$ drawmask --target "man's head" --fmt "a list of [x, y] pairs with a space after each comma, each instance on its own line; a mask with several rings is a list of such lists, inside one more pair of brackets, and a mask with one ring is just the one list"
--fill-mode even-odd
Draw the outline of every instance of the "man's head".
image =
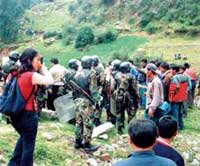
[[165, 73], [168, 69], [169, 71], [169, 64], [165, 62], [162, 62], [160, 65], [160, 69], [162, 73]]
[[184, 73], [186, 68], [182, 65], [180, 65], [179, 69], [179, 73], [182, 74]]
[[184, 67], [187, 69], [191, 67], [190, 66], [189, 63], [184, 63]]
[[171, 70], [173, 75], [177, 74], [178, 72], [179, 74], [180, 66], [175, 64], [171, 64], [170, 67]]
[[147, 59], [142, 59], [141, 62], [141, 67], [144, 68], [146, 67], [147, 63]]
[[57, 58], [52, 58], [50, 61], [52, 65], [60, 64], [59, 63], [59, 62]]
[[164, 116], [159, 120], [158, 127], [160, 137], [164, 138], [165, 139], [173, 139], [177, 134], [178, 128], [177, 121], [171, 116]]
[[146, 74], [147, 78], [151, 78], [150, 79], [154, 77], [156, 74], [157, 70], [157, 66], [155, 64], [151, 63], [149, 63], [146, 67]]
[[130, 139], [130, 143], [132, 147], [134, 150], [141, 149], [151, 149], [153, 145], [154, 145], [158, 134], [157, 129], [157, 128], [154, 122], [150, 120], [137, 120], [135, 119], [131, 121], [129, 125], [128, 131]]

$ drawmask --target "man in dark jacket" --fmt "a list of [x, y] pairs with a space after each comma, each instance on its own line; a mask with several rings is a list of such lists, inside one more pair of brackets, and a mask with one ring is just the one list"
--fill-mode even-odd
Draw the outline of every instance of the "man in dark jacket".
[[178, 166], [184, 166], [184, 160], [182, 156], [171, 146], [171, 144], [176, 136], [178, 131], [177, 121], [171, 116], [164, 116], [159, 120], [158, 127], [159, 133], [160, 135], [156, 142], [156, 144], [153, 149], [154, 150], [156, 155], [170, 159], [174, 161], [177, 165]]
[[171, 160], [162, 157], [156, 156], [152, 150], [154, 144], [156, 140], [157, 134], [157, 128], [154, 122], [150, 120], [137, 120], [133, 119], [130, 124], [128, 129], [129, 135], [129, 141], [132, 148], [134, 152], [130, 155], [129, 154], [129, 158], [118, 162], [113, 165], [114, 166], [163, 166], [176, 166], [176, 164]]

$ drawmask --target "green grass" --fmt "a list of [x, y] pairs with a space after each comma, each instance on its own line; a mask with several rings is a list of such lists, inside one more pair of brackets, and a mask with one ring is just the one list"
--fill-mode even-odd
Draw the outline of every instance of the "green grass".
[[[146, 39], [141, 37], [127, 36], [121, 36], [123, 37], [119, 37], [116, 41], [106, 44], [93, 45], [89, 46], [86, 50], [80, 51], [74, 48], [74, 45], [64, 46], [62, 42], [63, 41], [58, 41], [47, 47], [44, 46], [43, 42], [36, 42], [32, 43], [32, 46], [38, 50], [44, 58], [47, 65], [49, 64], [49, 60], [53, 57], [57, 57], [60, 61], [61, 64], [65, 65], [68, 61], [69, 59], [74, 58], [79, 58], [85, 55], [99, 55], [100, 59], [104, 62], [106, 62], [111, 59], [111, 54], [114, 52], [125, 52], [129, 55], [131, 56], [139, 46], [143, 45], [148, 40]], [[21, 51], [28, 46], [27, 45], [20, 48]]]
[[67, 7], [68, 5], [66, 4], [71, 3], [67, 0], [56, 0], [55, 4], [49, 3], [41, 3], [35, 6], [29, 11], [26, 12], [25, 17], [29, 19], [24, 26], [25, 29], [32, 28], [33, 30], [42, 31], [61, 31], [64, 24], [64, 23], [68, 21], [69, 23], [69, 15], [66, 13], [68, 12]]

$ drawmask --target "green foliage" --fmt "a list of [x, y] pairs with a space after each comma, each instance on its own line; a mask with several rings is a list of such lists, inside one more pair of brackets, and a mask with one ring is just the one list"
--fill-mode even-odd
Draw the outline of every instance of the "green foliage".
[[75, 27], [75, 25], [71, 25], [65, 24], [65, 25], [63, 29], [62, 35], [63, 39], [63, 44], [67, 46], [67, 45], [71, 44], [73, 40], [75, 40], [76, 35], [77, 31]]
[[76, 39], [75, 46], [75, 48], [83, 48], [88, 45], [93, 43], [95, 37], [91, 28], [89, 27], [85, 27], [81, 28], [79, 33]]
[[117, 38], [117, 33], [113, 31], [108, 30], [108, 31], [101, 34], [96, 37], [96, 42], [95, 40], [96, 44], [104, 43], [108, 43], [116, 40]]
[[112, 54], [110, 54], [111, 60], [118, 59], [123, 61], [127, 61], [129, 59], [129, 55], [127, 51], [128, 50], [122, 49], [118, 51], [114, 51], [110, 53]]
[[150, 25], [149, 23], [145, 29], [145, 31], [146, 31], [150, 34], [154, 34], [158, 32], [160, 29], [160, 28], [157, 24], [153, 23], [150, 23]]
[[58, 36], [58, 38], [62, 38], [62, 34], [58, 32], [54, 31], [48, 31], [50, 32], [45, 32], [43, 35], [43, 39], [45, 39]]
[[0, 39], [5, 43], [10, 43], [16, 40], [17, 35], [20, 28], [20, 19], [23, 13], [23, 9], [21, 5], [18, 1], [14, 0], [1, 0], [0, 3]]
[[101, 4], [105, 5], [106, 6], [111, 6], [115, 4], [115, 0], [101, 0]]
[[132, 18], [131, 17], [128, 21], [129, 26], [130, 25], [133, 25], [135, 22], [136, 21]]

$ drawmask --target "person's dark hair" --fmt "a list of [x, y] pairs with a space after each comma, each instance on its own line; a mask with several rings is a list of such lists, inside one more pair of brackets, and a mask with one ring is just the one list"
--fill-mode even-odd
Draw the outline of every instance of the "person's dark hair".
[[155, 142], [158, 135], [156, 124], [153, 121], [149, 120], [137, 120], [133, 119], [130, 123], [129, 126], [128, 131], [131, 141], [138, 147], [143, 148], [147, 148], [153, 145]]
[[150, 63], [156, 64], [157, 61], [155, 60], [151, 60]]
[[177, 72], [179, 72], [180, 68], [180, 66], [176, 64], [171, 64], [170, 67], [170, 69], [175, 70]]
[[133, 65], [134, 65], [134, 61], [130, 59], [127, 61], [129, 62]]
[[158, 127], [160, 137], [169, 139], [170, 138], [176, 133], [178, 129], [177, 122], [172, 116], [164, 116], [159, 120]]
[[184, 67], [187, 69], [191, 67], [190, 66], [189, 63], [184, 63]]
[[141, 62], [143, 62], [147, 64], [147, 59], [142, 59]]
[[160, 65], [160, 67], [165, 68], [163, 69], [169, 70], [169, 68], [170, 68], [168, 63], [164, 62], [163, 61]]
[[179, 69], [183, 69], [185, 71], [186, 70], [185, 66], [181, 65], [180, 64]]
[[154, 64], [158, 67], [160, 67], [160, 66], [162, 62], [160, 61], [158, 61]]
[[59, 62], [57, 58], [53, 58], [49, 61], [54, 64], [58, 64]]
[[33, 69], [32, 62], [34, 58], [38, 55], [38, 53], [35, 49], [31, 48], [28, 48], [24, 50], [19, 59], [21, 64], [19, 69], [19, 73], [21, 73], [29, 71], [33, 71]]

